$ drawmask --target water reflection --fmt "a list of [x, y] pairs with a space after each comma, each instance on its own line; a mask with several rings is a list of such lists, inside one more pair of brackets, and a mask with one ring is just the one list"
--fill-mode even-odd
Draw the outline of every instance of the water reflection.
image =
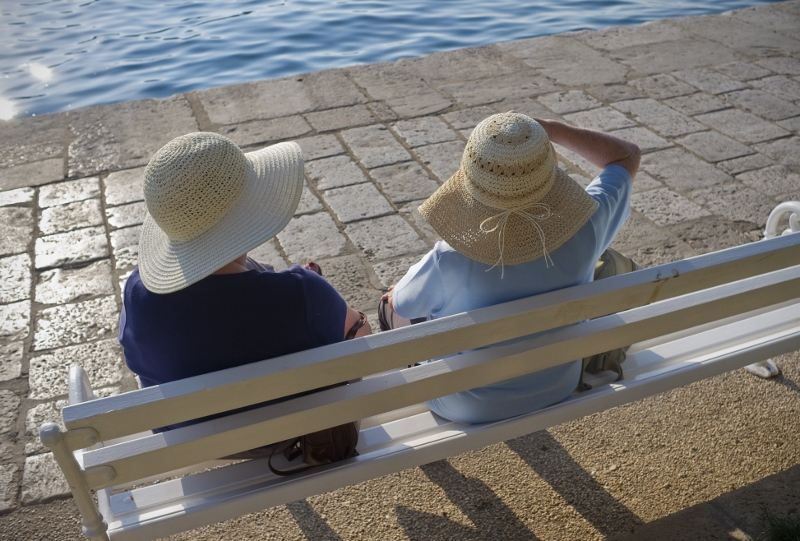
[[16, 115], [16, 108], [13, 102], [1, 96], [0, 97], [0, 120], [8, 120], [12, 118]]
[[53, 72], [52, 69], [42, 64], [36, 63], [29, 63], [27, 66], [30, 73], [33, 77], [43, 82], [47, 82], [51, 80], [53, 76]]

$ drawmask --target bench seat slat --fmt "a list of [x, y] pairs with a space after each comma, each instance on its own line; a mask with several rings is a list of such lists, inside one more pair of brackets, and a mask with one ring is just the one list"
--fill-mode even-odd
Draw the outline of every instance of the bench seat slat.
[[151, 538], [155, 533], [162, 536], [303, 498], [510, 439], [693, 382], [785, 352], [800, 349], [800, 304], [794, 303], [775, 310], [651, 345], [630, 355], [625, 365], [626, 380], [579, 394], [546, 409], [504, 421], [479, 425], [464, 425], [443, 420], [427, 412], [364, 430], [359, 457], [287, 478], [277, 478], [269, 473], [263, 460], [246, 462], [198, 474], [191, 479], [174, 480], [112, 496], [106, 503], [110, 539], [131, 541]]
[[[87, 452], [83, 459], [87, 468], [110, 464], [117, 473], [117, 482], [125, 482], [249, 448], [253, 444], [262, 445], [369, 415], [458, 391], [503, 380], [635, 341], [646, 339], [776, 303], [800, 296], [800, 266], [798, 266], [579, 324], [512, 344], [470, 352], [443, 360], [288, 401], [263, 408]], [[486, 362], [491, 362], [492, 370], [486, 370]]]
[[135, 391], [97, 401], [68, 406], [62, 412], [67, 429], [90, 427], [98, 431], [101, 440], [172, 424], [192, 417], [209, 415], [331, 384], [397, 368], [430, 358], [437, 358], [490, 343], [510, 339], [612, 313], [800, 263], [800, 235], [787, 235], [595, 282], [445, 318], [426, 323], [247, 365]]

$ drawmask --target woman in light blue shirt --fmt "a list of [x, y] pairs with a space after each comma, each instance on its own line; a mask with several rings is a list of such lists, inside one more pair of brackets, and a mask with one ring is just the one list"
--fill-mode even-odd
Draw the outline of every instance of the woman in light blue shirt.
[[[537, 120], [514, 112], [490, 116], [476, 127], [467, 144], [459, 170], [420, 207], [420, 212], [442, 239], [382, 298], [382, 321], [388, 329], [407, 324], [406, 320], [433, 319], [592, 281], [596, 265], [628, 217], [632, 181], [638, 169], [640, 154], [638, 146], [609, 134], [573, 127], [555, 121]], [[495, 421], [533, 411], [563, 400], [575, 390], [581, 375], [581, 359], [516, 378], [428, 401], [431, 411], [454, 421], [474, 423]], [[567, 147], [603, 169], [585, 191], [558, 168], [552, 143]]]

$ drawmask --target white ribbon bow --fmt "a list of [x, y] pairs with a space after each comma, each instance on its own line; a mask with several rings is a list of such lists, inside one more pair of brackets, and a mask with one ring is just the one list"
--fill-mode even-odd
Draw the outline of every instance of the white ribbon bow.
[[[480, 225], [480, 230], [485, 233], [491, 233], [499, 229], [498, 240], [499, 258], [495, 264], [487, 270], [487, 272], [499, 265], [501, 266], [501, 279], [503, 278], [504, 270], [503, 254], [505, 239], [505, 230], [509, 219], [511, 215], [515, 214], [525, 219], [534, 226], [539, 235], [543, 250], [543, 254], [547, 269], [551, 263], [553, 263], [546, 249], [544, 230], [538, 222], [547, 219], [551, 216], [551, 211], [548, 205], [537, 203], [529, 206], [507, 209], [482, 221]], [[539, 210], [539, 213], [532, 212], [533, 208]], [[491, 227], [493, 222], [496, 222], [493, 227]]]

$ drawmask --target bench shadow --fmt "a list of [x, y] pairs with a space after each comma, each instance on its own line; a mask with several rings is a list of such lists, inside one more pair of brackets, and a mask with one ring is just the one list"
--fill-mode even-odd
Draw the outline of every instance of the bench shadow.
[[526, 436], [505, 442], [507, 446], [532, 468], [541, 478], [602, 535], [606, 536], [623, 531], [630, 531], [643, 523], [642, 519], [611, 495], [579, 464], [574, 460], [568, 452], [552, 435], [545, 431], [540, 431]]
[[314, 509], [306, 500], [300, 500], [286, 504], [286, 507], [293, 517], [296, 523], [302, 531], [306, 539], [333, 541], [342, 541], [342, 539], [318, 513]]
[[490, 487], [477, 478], [464, 476], [445, 459], [419, 467], [429, 480], [439, 486], [446, 494], [449, 500], [463, 513], [467, 516], [474, 526], [467, 526], [449, 519], [445, 513], [439, 514], [421, 511], [403, 506], [396, 508], [398, 522], [410, 540], [417, 541], [429, 541], [433, 539], [457, 539], [461, 541], [493, 539], [505, 539], [519, 541], [538, 541], [538, 539]]

